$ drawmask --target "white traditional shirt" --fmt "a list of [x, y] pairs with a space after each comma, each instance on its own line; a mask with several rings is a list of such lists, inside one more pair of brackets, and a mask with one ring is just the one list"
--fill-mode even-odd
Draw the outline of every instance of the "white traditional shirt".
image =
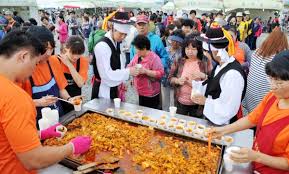
[[[110, 99], [110, 87], [114, 87], [118, 86], [125, 81], [129, 79], [130, 72], [129, 69], [125, 69], [125, 64], [124, 59], [120, 58], [121, 60], [121, 69], [113, 70], [111, 69], [110, 62], [112, 51], [107, 43], [103, 42], [100, 42], [95, 46], [94, 51], [96, 60], [96, 64], [101, 80], [101, 82], [99, 90], [99, 98], [103, 98]], [[111, 35], [112, 35], [111, 31], [110, 31], [105, 34], [105, 37], [109, 38], [115, 46], [116, 48], [116, 44]]]
[[[219, 125], [228, 124], [231, 118], [233, 118], [238, 112], [241, 102], [242, 94], [244, 87], [244, 80], [242, 76], [238, 71], [234, 70], [230, 70], [224, 74], [220, 79], [220, 83], [221, 91], [219, 98], [213, 100], [211, 96], [208, 96], [208, 97], [205, 103], [204, 108], [203, 114], [213, 123], [217, 125]], [[220, 70], [227, 66], [227, 65], [235, 60], [235, 58], [234, 57], [230, 57], [230, 59], [224, 64], [222, 66], [218, 65], [215, 72], [215, 77], [220, 71]]]

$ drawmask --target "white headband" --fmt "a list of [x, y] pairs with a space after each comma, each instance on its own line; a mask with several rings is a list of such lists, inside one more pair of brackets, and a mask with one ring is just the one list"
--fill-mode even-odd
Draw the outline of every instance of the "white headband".
[[[221, 59], [221, 62], [226, 63], [230, 60], [230, 57], [227, 51], [226, 52], [226, 48], [219, 49], [214, 47], [211, 43], [210, 46], [211, 51], [218, 51], [217, 57], [218, 55]], [[204, 50], [209, 50], [209, 46], [208, 43], [204, 42], [202, 42], [202, 46]]]
[[131, 25], [127, 24], [123, 24], [115, 23], [113, 25], [115, 30], [116, 30], [122, 33], [128, 34], [130, 31]]

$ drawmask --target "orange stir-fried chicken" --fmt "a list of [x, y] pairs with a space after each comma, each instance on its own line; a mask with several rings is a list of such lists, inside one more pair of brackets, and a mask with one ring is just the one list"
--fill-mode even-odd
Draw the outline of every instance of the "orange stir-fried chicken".
[[61, 140], [54, 138], [45, 141], [44, 145], [63, 145], [67, 143], [76, 136], [83, 135], [91, 136], [93, 140], [92, 145], [87, 153], [79, 157], [71, 157], [83, 163], [86, 163], [97, 160], [97, 155], [108, 151], [110, 155], [125, 161], [130, 161], [129, 164], [131, 168], [136, 168], [140, 171], [132, 173], [184, 174], [209, 174], [216, 173], [217, 170], [219, 157], [221, 152], [219, 148], [212, 146], [211, 149], [210, 156], [208, 156], [208, 149], [206, 143], [195, 141], [189, 141], [164, 134], [144, 126], [139, 126], [131, 125], [122, 121], [100, 115], [100, 114], [92, 113], [94, 114], [86, 114], [80, 118], [75, 119], [73, 122], [67, 125], [68, 132], [66, 134]]

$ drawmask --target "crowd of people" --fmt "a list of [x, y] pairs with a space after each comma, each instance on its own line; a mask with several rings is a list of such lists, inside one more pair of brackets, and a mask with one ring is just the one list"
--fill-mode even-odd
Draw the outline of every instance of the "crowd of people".
[[[83, 13], [81, 22], [74, 11], [67, 13], [63, 11], [52, 15], [42, 10], [40, 22], [32, 18], [26, 23], [17, 14], [7, 10], [0, 18], [0, 23], [2, 34], [0, 44], [0, 96], [1, 137], [0, 142], [0, 167], [3, 173], [32, 173], [36, 170], [51, 165], [72, 154], [82, 154], [88, 150], [91, 143], [90, 137], [77, 137], [68, 144], [61, 147], [43, 147], [39, 140], [60, 136], [55, 129], [58, 124], [44, 130], [39, 130], [38, 121], [41, 117], [41, 108], [48, 107], [58, 110], [60, 117], [74, 109], [58, 99], [70, 101], [82, 97], [81, 89], [90, 79], [92, 91], [91, 99], [98, 98], [112, 99], [119, 98], [125, 102], [130, 102], [130, 98], [126, 95], [128, 88], [133, 88], [136, 94], [130, 97], [137, 98], [139, 105], [168, 111], [170, 106], [176, 106], [178, 114], [205, 119], [217, 127], [211, 129], [210, 133], [215, 137], [242, 130], [256, 127], [256, 137], [253, 149], [242, 148], [240, 152], [230, 155], [233, 160], [239, 162], [253, 161], [254, 170], [260, 173], [285, 173], [289, 170], [288, 135], [289, 87], [289, 57], [287, 36], [277, 24], [263, 43], [260, 48], [256, 48], [256, 42], [263, 30], [260, 17], [252, 18], [249, 11], [232, 13], [227, 16], [221, 11], [217, 13], [203, 14], [198, 18], [195, 9], [180, 16], [169, 15], [160, 11], [154, 12], [138, 11], [137, 16], [132, 12], [125, 12], [122, 8], [98, 17]], [[88, 78], [89, 66], [93, 66], [93, 79]], [[59, 42], [60, 52], [56, 53], [56, 42]], [[87, 49], [90, 55], [84, 55]]]

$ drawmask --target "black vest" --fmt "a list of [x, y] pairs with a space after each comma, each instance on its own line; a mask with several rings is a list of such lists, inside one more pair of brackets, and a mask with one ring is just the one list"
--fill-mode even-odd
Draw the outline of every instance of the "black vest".
[[[103, 42], [107, 43], [110, 48], [112, 53], [110, 59], [110, 65], [112, 70], [114, 70], [121, 69], [120, 52], [120, 43], [117, 43], [117, 48], [116, 48], [110, 39], [106, 37], [104, 37], [98, 42]], [[93, 68], [95, 77], [101, 81], [101, 78], [99, 74], [98, 69], [96, 65], [96, 59], [94, 55], [93, 59], [92, 64], [93, 62]], [[118, 97], [118, 86], [114, 87], [111, 87], [110, 90], [110, 98], [113, 99]], [[98, 98], [99, 87], [100, 83], [96, 82], [93, 84], [93, 88], [97, 87], [97, 89], [94, 93], [94, 88], [93, 90], [92, 99], [94, 98]]]
[[222, 91], [220, 85], [220, 78], [226, 73], [230, 70], [235, 70], [239, 72], [242, 76], [244, 80], [244, 86], [242, 94], [242, 101], [245, 96], [246, 89], [247, 85], [247, 77], [240, 64], [240, 63], [235, 60], [236, 61], [234, 61], [230, 63], [225, 67], [215, 76], [215, 71], [217, 66], [214, 67], [210, 75], [206, 81], [202, 83], [204, 84], [203, 85], [207, 84], [206, 93], [205, 91], [205, 96], [208, 97], [209, 95], [212, 96], [213, 99], [218, 99]]

